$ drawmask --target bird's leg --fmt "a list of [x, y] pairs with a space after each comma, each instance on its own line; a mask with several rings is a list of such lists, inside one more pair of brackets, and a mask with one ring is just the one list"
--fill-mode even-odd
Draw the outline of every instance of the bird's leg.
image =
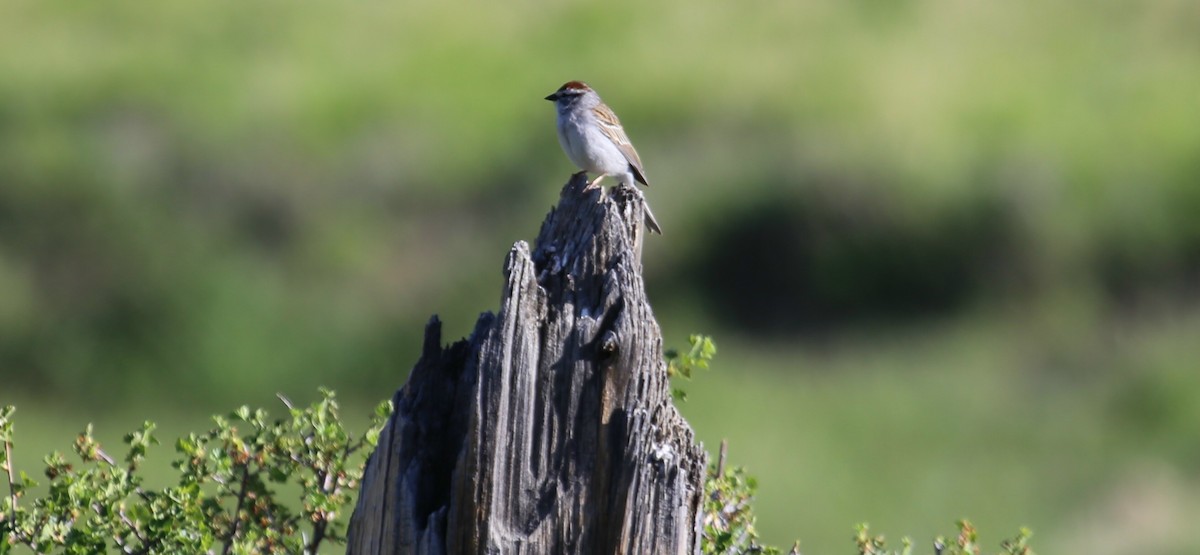
[[599, 188], [599, 183], [607, 174], [600, 174], [594, 179], [588, 182], [588, 183], [584, 189], [584, 191], [589, 191], [594, 189]]

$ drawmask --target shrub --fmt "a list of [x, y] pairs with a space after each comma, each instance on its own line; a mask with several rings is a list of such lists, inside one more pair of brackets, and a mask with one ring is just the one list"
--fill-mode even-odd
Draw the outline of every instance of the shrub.
[[[383, 424], [391, 410], [390, 401], [379, 404], [365, 433], [352, 437], [344, 430], [334, 392], [322, 389], [322, 398], [307, 408], [297, 408], [281, 396], [290, 417], [269, 421], [266, 411], [242, 407], [227, 416], [215, 416], [212, 430], [178, 439], [174, 448], [179, 457], [171, 464], [179, 473], [178, 484], [155, 491], [144, 487], [139, 468], [150, 445], [158, 443], [151, 421], [123, 438], [128, 450], [120, 462], [107, 453], [94, 438], [90, 424], [74, 442], [77, 465], [56, 451], [45, 458], [48, 490], [44, 496], [21, 502], [37, 482], [12, 467], [13, 406], [0, 410], [0, 440], [4, 445], [0, 466], [7, 474], [10, 495], [0, 503], [0, 555], [22, 545], [38, 553], [59, 552], [70, 554], [103, 552], [110, 548], [127, 553], [315, 553], [324, 542], [344, 543], [346, 508], [352, 505], [367, 452], [374, 447]], [[277, 490], [289, 488], [297, 493], [293, 503], [286, 502]]]

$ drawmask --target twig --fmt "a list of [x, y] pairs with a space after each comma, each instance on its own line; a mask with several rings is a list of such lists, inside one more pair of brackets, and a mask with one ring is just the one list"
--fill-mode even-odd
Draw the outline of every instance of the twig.
[[[97, 443], [96, 456], [113, 468], [117, 468], [116, 460], [101, 449]], [[141, 486], [137, 486], [133, 492], [146, 501], [150, 501], [150, 497]], [[129, 471], [132, 475], [134, 469], [130, 468]]]
[[242, 467], [243, 475], [234, 510], [233, 515], [230, 532], [226, 540], [222, 553], [226, 555], [230, 552], [241, 522], [239, 514], [248, 488], [249, 474], [249, 463]]
[[5, 453], [5, 467], [7, 474], [8, 485], [10, 490], [10, 506], [11, 518], [15, 524], [17, 503], [18, 499], [15, 486], [15, 478], [13, 472], [12, 443], [6, 440], [4, 443]]
[[323, 519], [313, 524], [313, 538], [311, 542], [309, 542], [306, 548], [306, 552], [315, 555], [318, 551], [319, 546], [325, 537], [328, 520]]
[[277, 393], [276, 396], [289, 410], [294, 410], [294, 406], [292, 402], [282, 393]]
[[[147, 553], [149, 550], [149, 541], [138, 529], [135, 523], [132, 522], [123, 510], [118, 509], [117, 514], [121, 522], [130, 529], [134, 537], [142, 544], [142, 548], [136, 551], [125, 542], [115, 530], [113, 532], [113, 538], [121, 549], [126, 553], [132, 554], [141, 553]], [[92, 509], [98, 514], [102, 514], [102, 507], [97, 503], [92, 503]]]
[[121, 550], [124, 553], [132, 555], [133, 551], [122, 538], [118, 535], [114, 533], [113, 539], [116, 544]]
[[728, 444], [727, 439], [722, 439], [720, 446], [717, 470], [717, 477], [718, 479], [724, 475], [724, 473]]
[[[313, 540], [306, 545], [306, 552], [314, 555], [316, 554], [320, 544], [325, 538], [329, 520], [329, 513], [320, 510], [320, 518], [313, 523]], [[320, 469], [315, 469], [317, 477], [321, 485], [319, 486], [322, 493], [328, 495], [332, 493], [336, 486], [336, 479], [332, 471]]]
[[116, 462], [113, 458], [103, 451], [103, 449], [99, 448], [99, 444], [95, 444], [97, 445], [96, 451], [96, 455], [105, 462], [112, 467], [116, 467]]
[[144, 552], [148, 551], [150, 542], [138, 529], [135, 523], [133, 523], [125, 513], [123, 509], [118, 509], [118, 515], [120, 519], [126, 526], [130, 528], [134, 535], [142, 544], [142, 549], [138, 552]]

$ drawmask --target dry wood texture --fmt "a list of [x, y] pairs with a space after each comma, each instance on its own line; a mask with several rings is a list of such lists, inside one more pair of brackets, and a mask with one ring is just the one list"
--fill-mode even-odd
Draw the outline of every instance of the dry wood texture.
[[505, 261], [505, 282], [499, 312], [482, 314], [470, 337], [443, 348], [436, 316], [427, 326], [423, 353], [404, 387], [394, 395], [395, 411], [369, 461], [349, 533], [349, 553], [494, 554], [682, 554], [699, 552], [697, 527], [706, 459], [691, 430], [674, 407], [662, 356], [661, 334], [645, 295], [641, 273], [640, 248], [643, 233], [643, 197], [635, 190], [619, 186], [598, 203], [598, 192], [583, 193], [584, 178], [577, 175], [564, 187], [559, 205], [545, 218], [532, 255], [526, 243], [516, 242]]

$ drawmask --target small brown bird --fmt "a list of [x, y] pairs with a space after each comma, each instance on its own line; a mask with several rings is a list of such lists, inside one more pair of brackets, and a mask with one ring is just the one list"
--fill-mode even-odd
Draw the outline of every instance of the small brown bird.
[[[610, 176], [636, 189], [636, 182], [649, 186], [641, 160], [615, 113], [602, 101], [597, 93], [586, 84], [578, 81], [569, 81], [545, 99], [557, 103], [557, 133], [561, 146], [571, 162], [584, 171], [599, 174], [589, 182], [585, 190], [597, 188], [603, 179]], [[652, 232], [663, 234], [648, 205], [644, 203], [645, 223]]]

